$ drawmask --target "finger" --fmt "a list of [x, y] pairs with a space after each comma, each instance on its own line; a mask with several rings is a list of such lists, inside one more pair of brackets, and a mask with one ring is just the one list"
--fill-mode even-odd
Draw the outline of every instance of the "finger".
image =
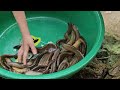
[[20, 62], [22, 62], [23, 50], [23, 45], [22, 45], [18, 52], [18, 62], [22, 63]]
[[34, 45], [35, 44], [30, 44], [30, 47], [33, 54], [37, 54], [37, 50]]
[[26, 60], [28, 56], [29, 46], [27, 45], [25, 45], [24, 48], [23, 60], [23, 64], [26, 65]]

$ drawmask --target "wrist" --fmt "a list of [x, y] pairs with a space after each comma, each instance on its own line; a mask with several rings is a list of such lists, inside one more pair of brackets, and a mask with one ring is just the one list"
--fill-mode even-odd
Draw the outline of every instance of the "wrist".
[[30, 36], [30, 33], [28, 29], [23, 29], [25, 30], [21, 29], [21, 32], [23, 37]]
[[30, 34], [30, 33], [26, 33], [22, 34], [23, 39], [24, 38], [32, 36]]

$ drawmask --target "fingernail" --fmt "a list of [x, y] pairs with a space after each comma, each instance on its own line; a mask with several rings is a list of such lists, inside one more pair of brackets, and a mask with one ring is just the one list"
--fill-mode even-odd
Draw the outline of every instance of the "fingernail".
[[33, 54], [37, 54], [37, 52], [33, 52]]
[[22, 63], [25, 65], [26, 65], [26, 62]]
[[19, 63], [23, 63], [19, 60], [18, 61]]

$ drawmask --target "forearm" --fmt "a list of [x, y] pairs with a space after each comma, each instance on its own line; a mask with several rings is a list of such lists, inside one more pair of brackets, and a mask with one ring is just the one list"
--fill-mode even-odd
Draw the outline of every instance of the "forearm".
[[12, 11], [15, 18], [20, 28], [20, 30], [22, 34], [23, 37], [27, 35], [30, 35], [28, 27], [26, 20], [25, 12], [23, 11]]

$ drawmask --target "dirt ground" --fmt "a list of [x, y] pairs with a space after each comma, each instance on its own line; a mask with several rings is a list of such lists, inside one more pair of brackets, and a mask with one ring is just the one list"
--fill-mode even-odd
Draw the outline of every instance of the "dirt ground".
[[115, 34], [119, 36], [120, 36], [120, 11], [113, 11], [109, 12], [105, 11], [102, 11], [102, 13], [104, 20], [105, 26], [105, 30], [110, 33]]

